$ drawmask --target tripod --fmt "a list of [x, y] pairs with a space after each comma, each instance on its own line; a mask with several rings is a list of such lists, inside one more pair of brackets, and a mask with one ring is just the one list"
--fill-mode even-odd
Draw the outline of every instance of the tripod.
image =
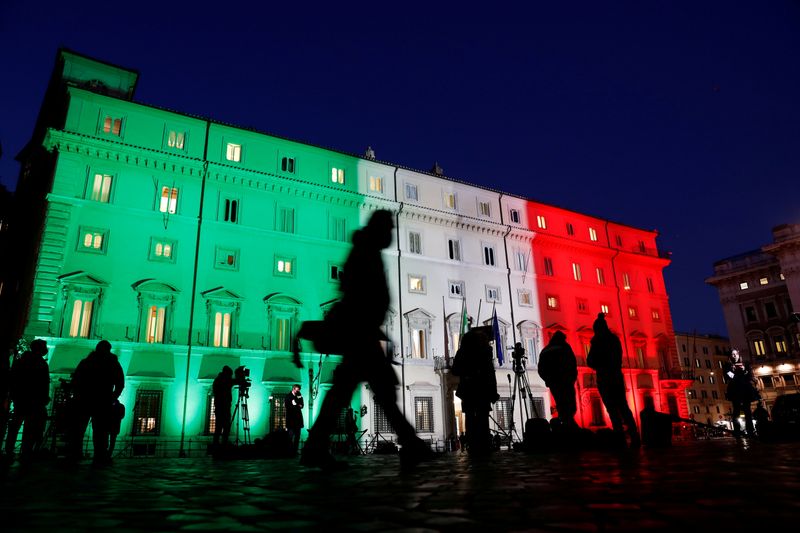
[[[240, 385], [238, 389], [239, 393], [236, 405], [232, 415], [231, 424], [232, 426], [234, 419], [236, 422], [236, 438], [234, 442], [235, 445], [243, 444], [248, 445], [251, 443], [250, 436], [250, 422], [248, 405], [247, 401], [249, 397], [249, 385], [244, 387]], [[239, 438], [240, 420], [243, 432], [243, 438], [241, 442]], [[241, 417], [236, 416], [241, 412]]]
[[[517, 438], [520, 438], [515, 426], [514, 415], [515, 404], [518, 396], [524, 410], [524, 419], [522, 411], [520, 413], [520, 419], [524, 429], [525, 423], [532, 417], [528, 407], [534, 410], [535, 418], [542, 418], [538, 410], [532, 402], [526, 402], [525, 398], [533, 398], [525, 368], [524, 360], [525, 360], [523, 348], [515, 348], [512, 354], [513, 361], [514, 381], [512, 386], [510, 416], [511, 421], [510, 426], [510, 433], [516, 434]], [[510, 386], [511, 384], [511, 376], [507, 375]], [[506, 436], [511, 437], [511, 435]]]

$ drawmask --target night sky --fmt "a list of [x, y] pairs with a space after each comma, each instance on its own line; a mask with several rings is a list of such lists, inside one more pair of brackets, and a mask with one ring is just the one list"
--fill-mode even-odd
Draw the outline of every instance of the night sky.
[[716, 290], [704, 283], [716, 260], [758, 248], [770, 241], [773, 225], [800, 221], [797, 190], [800, 186], [800, 1], [699, 1], [529, 2], [525, 9], [499, 3], [445, 10], [432, 3], [403, 2], [394, 10], [378, 2], [321, 8], [296, 1], [291, 8], [268, 2], [222, 2], [200, 9], [201, 2], [77, 2], [0, 1], [0, 143], [0, 181], [13, 190], [19, 168], [14, 158], [30, 136], [59, 45], [141, 72], [135, 100], [361, 155], [370, 144], [380, 160], [428, 171], [436, 160], [450, 177], [659, 232], [659, 248], [672, 252], [672, 264], [664, 271], [676, 331], [727, 334]]

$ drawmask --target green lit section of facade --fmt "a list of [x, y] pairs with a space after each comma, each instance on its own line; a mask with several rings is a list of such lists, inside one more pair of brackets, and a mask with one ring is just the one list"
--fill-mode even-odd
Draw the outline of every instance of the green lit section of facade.
[[[306, 425], [310, 425], [329, 385], [336, 357], [306, 353], [304, 370], [291, 365], [290, 340], [301, 321], [322, 318], [326, 306], [337, 297], [336, 268], [341, 266], [349, 250], [349, 237], [372, 208], [389, 204], [358, 193], [358, 177], [365, 172], [360, 158], [131, 102], [136, 73], [61, 51], [67, 103], [63, 124], [47, 128], [43, 147], [56, 156], [25, 335], [49, 340], [51, 375], [66, 378], [101, 338], [110, 340], [127, 374], [123, 401], [128, 408], [121, 432], [164, 439], [193, 438], [208, 434], [210, 383], [224, 365], [250, 368], [249, 411], [253, 438], [269, 433], [271, 421], [270, 396], [286, 394], [293, 383], [300, 383], [307, 398], [314, 379], [319, 395], [307, 404]], [[352, 403], [357, 410], [362, 401], [357, 396]]]

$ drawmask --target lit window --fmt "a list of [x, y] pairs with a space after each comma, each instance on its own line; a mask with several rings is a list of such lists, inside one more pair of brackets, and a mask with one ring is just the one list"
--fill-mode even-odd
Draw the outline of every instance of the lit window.
[[516, 209], [511, 209], [510, 212], [510, 216], [511, 222], [516, 223], [520, 223], [520, 214], [518, 210]]
[[409, 247], [409, 252], [415, 254], [421, 254], [421, 234], [418, 232], [411, 231], [408, 233]]
[[761, 277], [759, 281], [760, 285], [767, 285], [769, 281], [767, 277]]
[[165, 319], [166, 310], [164, 306], [152, 305], [148, 307], [147, 315], [145, 343], [162, 343], [164, 335]]
[[163, 213], [175, 214], [177, 209], [177, 205], [179, 190], [174, 187], [162, 186], [159, 207], [159, 211]]
[[174, 262], [175, 252], [175, 241], [169, 239], [151, 238], [150, 253], [149, 260], [153, 261], [170, 262]]
[[72, 306], [72, 312], [70, 324], [69, 336], [73, 337], [88, 338], [90, 331], [93, 307], [93, 301], [86, 299], [74, 299]]
[[573, 236], [574, 234], [574, 229], [573, 224], [568, 222], [567, 224], [566, 222], [566, 229], [567, 233], [569, 236]]
[[594, 228], [590, 227], [589, 230], [589, 234], [591, 242], [592, 241], [597, 241], [598, 239], [596, 230]]
[[545, 229], [547, 228], [546, 219], [543, 215], [537, 215], [537, 224], [540, 229]]
[[493, 247], [488, 245], [484, 245], [483, 248], [484, 264], [488, 266], [495, 266], [495, 260]]
[[578, 281], [582, 281], [582, 277], [580, 265], [576, 263], [572, 263], [573, 273], [574, 280]]
[[519, 302], [521, 306], [532, 306], [532, 294], [530, 290], [522, 289], [518, 291]]
[[636, 307], [634, 307], [630, 306], [629, 308], [628, 306], [628, 311], [629, 317], [633, 319], [637, 319], [638, 317], [638, 312]]
[[433, 401], [433, 397], [417, 397], [414, 399], [415, 411], [415, 429], [417, 433], [434, 433]]
[[740, 285], [740, 290], [745, 290], [749, 288], [749, 286], [748, 282], [741, 282]]
[[231, 143], [227, 143], [226, 150], [226, 160], [234, 162], [241, 162], [241, 154], [242, 146], [239, 144]]
[[480, 216], [489, 217], [491, 216], [490, 203], [488, 202], [480, 202], [478, 203], [479, 211], [478, 209], [479, 213]]
[[103, 133], [104, 133], [116, 136], [121, 136], [122, 118], [114, 117], [106, 115], [103, 120], [103, 124], [102, 129]]
[[773, 339], [775, 346], [776, 352], [782, 354], [787, 352], [787, 346], [786, 339], [781, 335], [775, 335]]
[[276, 259], [275, 268], [276, 274], [286, 276], [294, 276], [294, 259], [285, 257], [277, 257]]
[[453, 210], [457, 208], [457, 201], [455, 193], [445, 193], [444, 197], [444, 201], [445, 207]]
[[238, 270], [239, 263], [238, 259], [239, 251], [235, 249], [222, 247], [217, 247], [215, 254], [215, 268], [225, 270]]
[[277, 219], [276, 230], [285, 233], [295, 233], [295, 211], [293, 208], [285, 207], [279, 207], [277, 213]]
[[651, 314], [653, 320], [656, 321], [660, 321], [660, 314], [659, 310], [655, 309], [652, 309]]
[[461, 261], [460, 252], [460, 241], [453, 239], [448, 239], [448, 257], [452, 260]]
[[80, 230], [80, 238], [79, 249], [80, 251], [96, 253], [105, 253], [106, 247], [106, 240], [107, 230], [102, 229], [88, 228], [82, 227]]
[[333, 183], [344, 184], [345, 180], [345, 173], [344, 169], [333, 167], [331, 169], [331, 182]]
[[213, 347], [230, 347], [231, 327], [231, 313], [218, 311], [214, 313]]
[[606, 315], [607, 317], [610, 313], [609, 310], [611, 309], [610, 308], [608, 304], [601, 304], [600, 307], [600, 311]]
[[408, 280], [409, 292], [418, 293], [425, 294], [425, 276], [413, 275], [413, 274], [408, 276]]
[[113, 178], [111, 175], [98, 173], [94, 175], [90, 198], [91, 200], [103, 203], [108, 203], [110, 200], [110, 194]]
[[654, 293], [654, 284], [652, 278], [647, 277], [646, 280], [647, 289], [649, 293]]
[[544, 270], [544, 274], [547, 276], [552, 276], [554, 275], [554, 271], [553, 267], [552, 260], [551, 258], [545, 257], [544, 259], [543, 257]]
[[282, 157], [281, 162], [281, 171], [290, 174], [295, 174], [295, 158], [291, 157]]
[[623, 273], [623, 289], [626, 290], [630, 290], [631, 288], [630, 278], [628, 273]]
[[411, 330], [412, 348], [412, 358], [424, 359], [427, 358], [427, 335], [425, 329], [412, 328]]
[[416, 184], [410, 183], [405, 183], [405, 195], [406, 199], [417, 201], [418, 199], [418, 189]]
[[780, 273], [779, 278], [780, 276], [780, 280], [783, 280], [781, 281], [785, 280], [784, 274], [782, 273]]
[[498, 287], [494, 287], [486, 286], [486, 298], [487, 302], [494, 303], [500, 303], [500, 290]]
[[599, 285], [605, 285], [604, 272], [602, 268], [598, 267], [597, 266], [596, 271], [597, 281]]
[[463, 298], [464, 294], [464, 281], [449, 281], [449, 293], [451, 297]]
[[167, 147], [179, 150], [183, 150], [185, 143], [185, 132], [180, 132], [173, 130], [169, 130], [167, 137]]
[[753, 342], [755, 355], [760, 356], [764, 356], [766, 353], [764, 340], [758, 339], [754, 341]]
[[369, 176], [369, 190], [372, 192], [383, 193], [383, 177], [377, 176]]
[[132, 435], [149, 435], [156, 436], [160, 435], [161, 419], [161, 407], [163, 396], [163, 391], [159, 390], [147, 390], [139, 389], [136, 393], [136, 397], [134, 403], [133, 416]]
[[554, 309], [552, 310], [558, 309], [559, 304], [558, 299], [556, 296], [547, 296], [546, 300], [547, 302], [547, 307], [550, 309]]

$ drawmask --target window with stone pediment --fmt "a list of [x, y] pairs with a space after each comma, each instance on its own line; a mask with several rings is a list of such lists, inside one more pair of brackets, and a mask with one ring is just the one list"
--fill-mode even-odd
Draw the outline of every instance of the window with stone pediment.
[[238, 347], [237, 334], [238, 320], [241, 302], [242, 298], [232, 292], [219, 287], [201, 293], [206, 303], [208, 324], [206, 345], [210, 346], [227, 348], [232, 347]]
[[538, 368], [538, 357], [540, 352], [540, 348], [542, 344], [542, 328], [534, 322], [530, 321], [524, 321], [518, 324], [518, 329], [520, 333], [520, 340], [526, 352], [527, 362], [528, 368]]
[[269, 344], [269, 348], [274, 351], [290, 351], [298, 328], [298, 316], [302, 306], [301, 302], [290, 296], [282, 294], [272, 294], [264, 298], [264, 302], [266, 306]]
[[60, 297], [62, 304], [60, 335], [65, 337], [88, 338], [96, 338], [96, 325], [104, 290], [107, 284], [98, 278], [81, 271], [61, 276], [58, 280], [60, 285]]
[[408, 323], [408, 329], [410, 352], [410, 357], [414, 359], [429, 359], [429, 342], [431, 337], [432, 325], [434, 316], [421, 308], [418, 308], [408, 312], [404, 315]]
[[138, 312], [139, 319], [137, 328], [138, 332], [137, 337], [139, 342], [148, 343], [167, 343], [171, 341], [172, 320], [175, 300], [178, 292], [173, 286], [150, 279], [146, 279], [135, 283], [132, 287], [137, 294]]

